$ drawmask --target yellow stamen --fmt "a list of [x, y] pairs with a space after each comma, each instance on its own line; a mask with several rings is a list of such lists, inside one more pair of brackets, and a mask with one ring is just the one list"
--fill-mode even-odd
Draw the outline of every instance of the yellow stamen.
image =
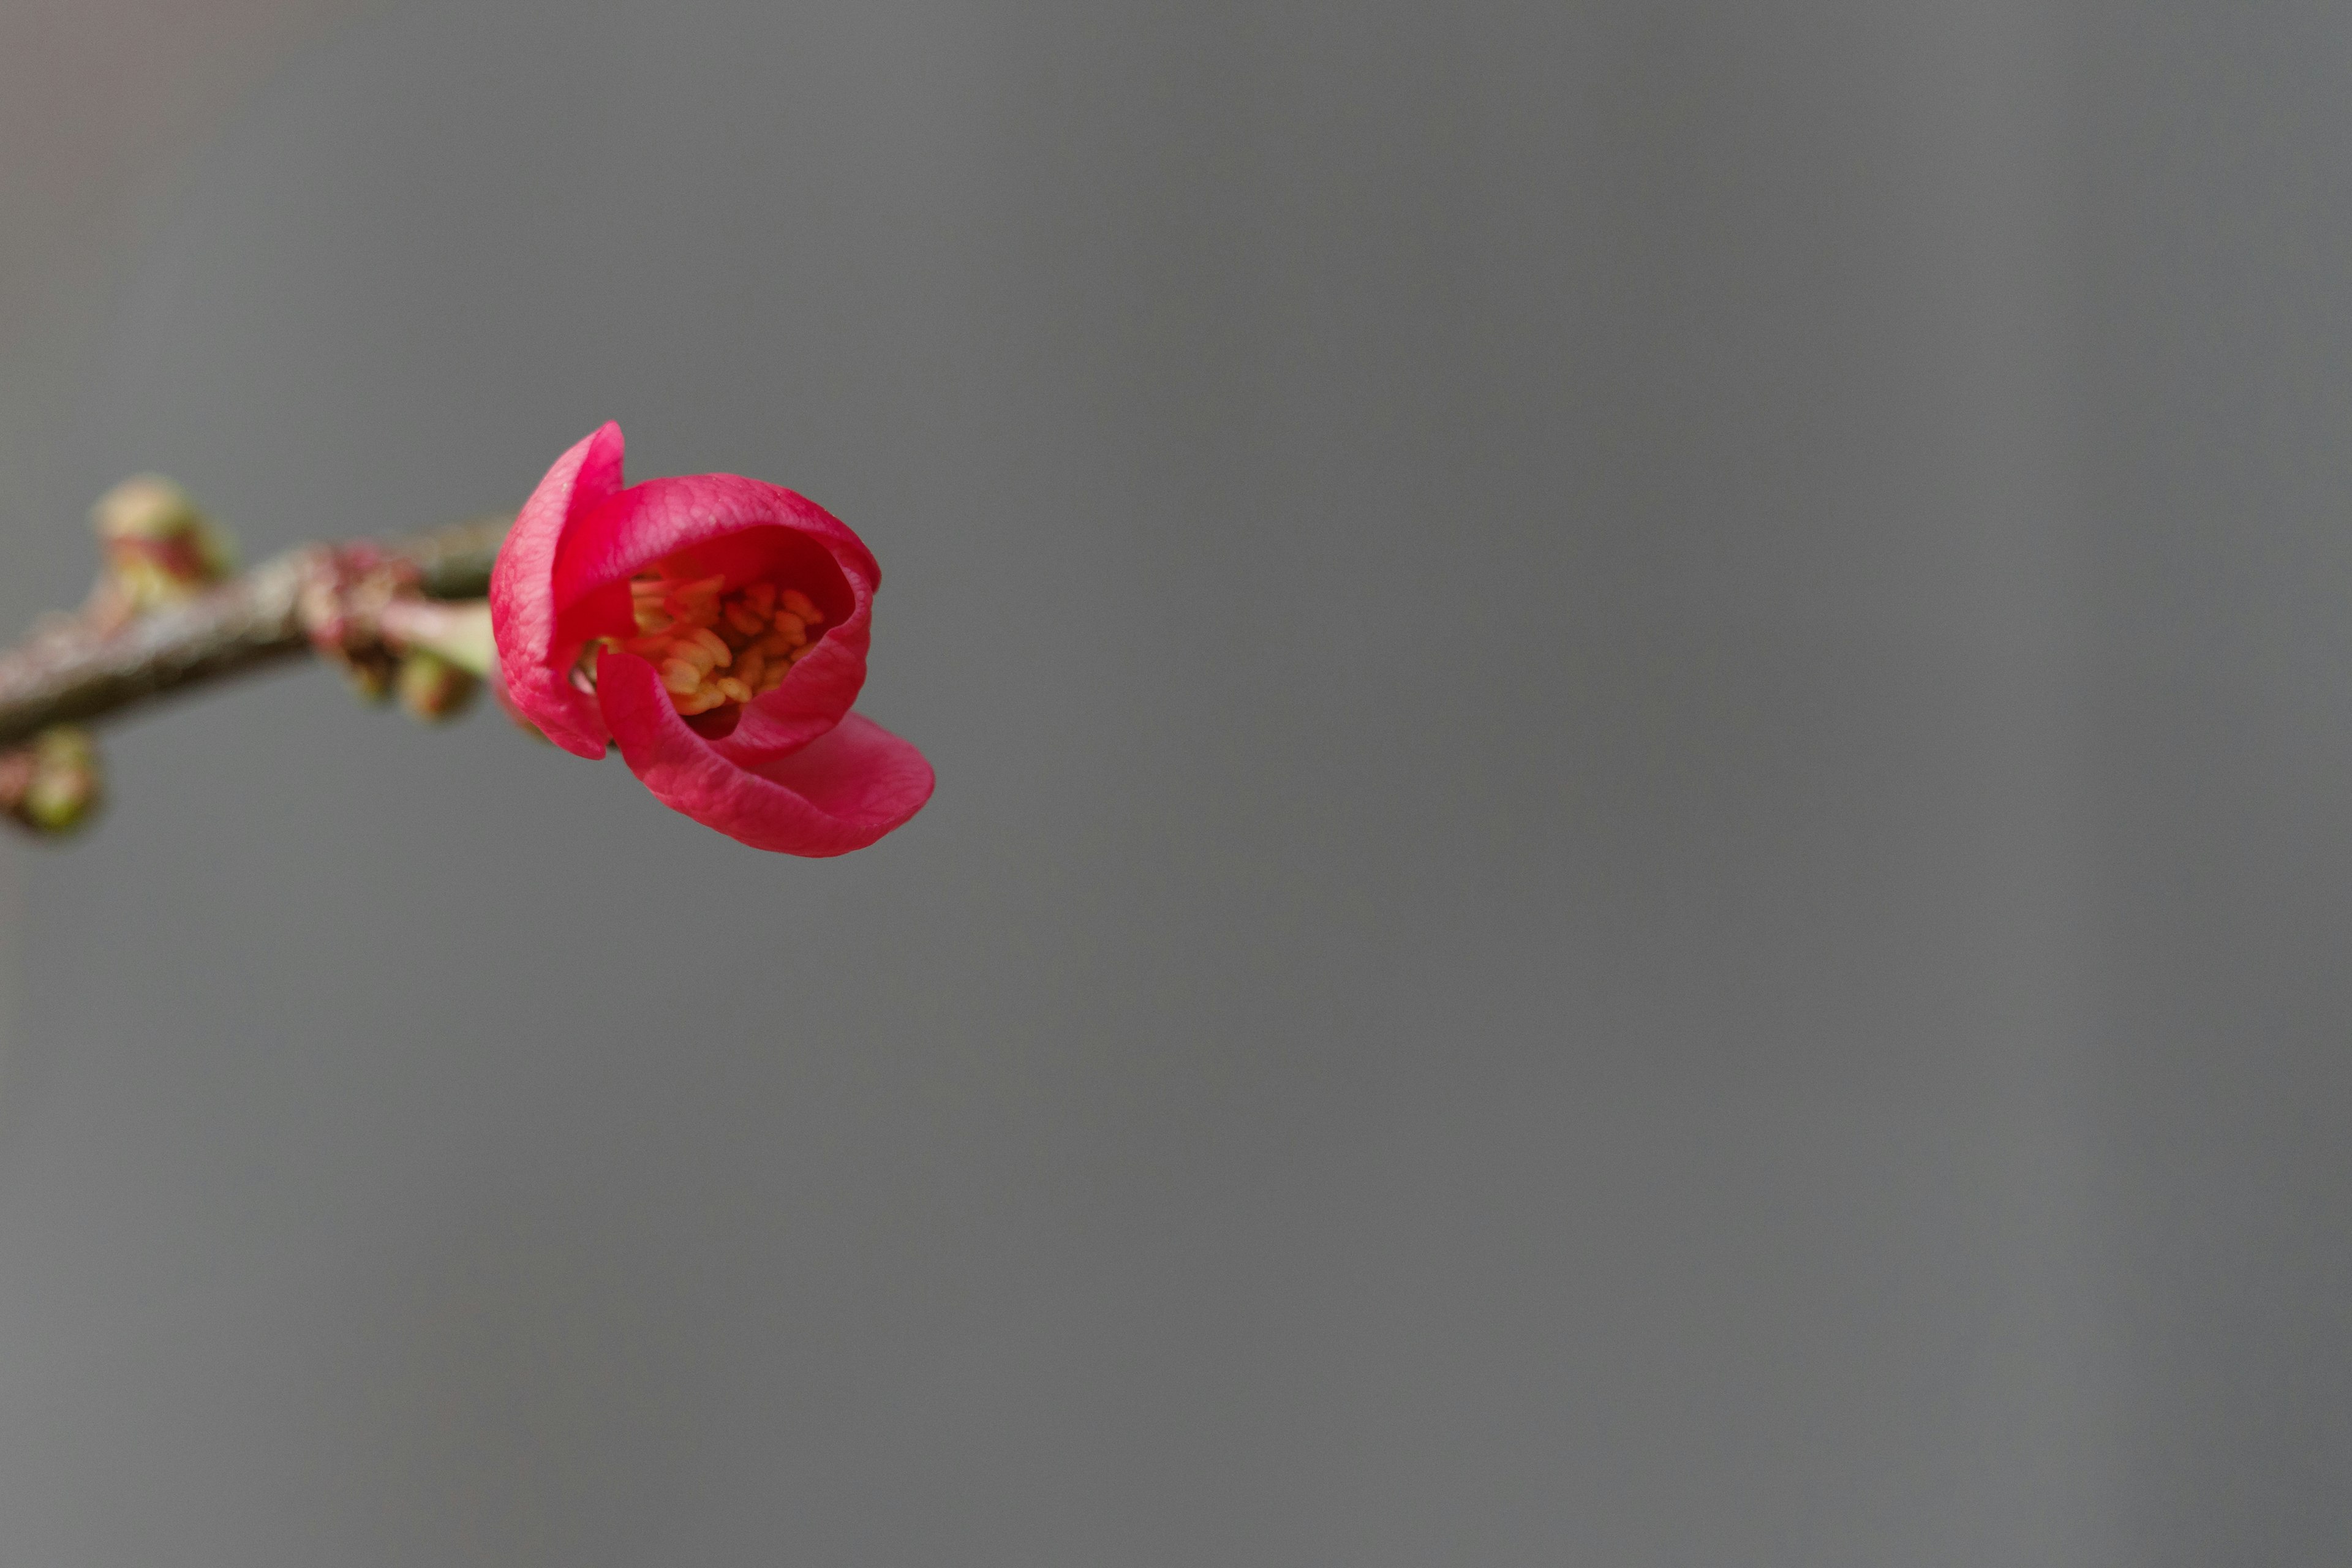
[[658, 563], [629, 583], [635, 636], [604, 639], [604, 644], [653, 661], [677, 712], [689, 717], [750, 702], [783, 683], [797, 661], [820, 641], [824, 617], [806, 593], [762, 580], [730, 590], [723, 574], [688, 579]]

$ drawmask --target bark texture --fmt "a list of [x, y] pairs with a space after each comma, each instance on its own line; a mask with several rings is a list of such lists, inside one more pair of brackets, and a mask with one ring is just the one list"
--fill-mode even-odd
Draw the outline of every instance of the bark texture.
[[313, 651], [346, 655], [378, 639], [373, 616], [399, 593], [436, 599], [474, 599], [486, 595], [491, 565], [511, 519], [499, 515], [402, 540], [303, 546], [276, 556], [185, 603], [123, 620], [86, 611], [53, 618], [0, 658], [0, 749], [19, 744], [54, 725], [102, 720], [154, 699]]

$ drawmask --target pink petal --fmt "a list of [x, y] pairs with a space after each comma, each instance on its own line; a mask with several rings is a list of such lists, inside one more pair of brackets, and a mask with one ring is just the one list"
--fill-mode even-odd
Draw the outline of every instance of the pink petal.
[[565, 641], [629, 632], [628, 602], [619, 584], [654, 561], [684, 552], [739, 580], [776, 571], [811, 593], [829, 618], [818, 643], [782, 684], [746, 705], [731, 732], [714, 743], [731, 760], [749, 767], [793, 752], [832, 729], [852, 708], [864, 683], [878, 565], [856, 535], [823, 508], [788, 489], [738, 476], [719, 474], [650, 479], [622, 492], [575, 523], [563, 536], [554, 580]]
[[555, 600], [559, 607], [568, 607], [594, 588], [625, 579], [663, 556], [700, 546], [712, 546], [732, 535], [765, 526], [782, 527], [811, 538], [829, 553], [868, 599], [879, 582], [878, 565], [854, 532], [818, 505], [783, 488], [725, 473], [650, 479], [632, 488], [582, 519], [580, 526], [565, 534], [554, 566]]
[[798, 751], [842, 722], [857, 699], [866, 676], [869, 616], [863, 603], [851, 622], [831, 628], [775, 689], [761, 694], [745, 707], [733, 731], [712, 744], [731, 761], [750, 768]]
[[933, 771], [915, 747], [856, 713], [793, 754], [746, 768], [729, 759], [680, 720], [650, 662], [608, 649], [598, 657], [599, 700], [628, 766], [651, 792], [673, 808], [754, 847], [809, 857], [835, 856], [865, 847], [911, 818], [933, 791]]
[[625, 441], [617, 423], [608, 422], [558, 458], [521, 510], [494, 564], [490, 590], [493, 628], [499, 657], [499, 678], [509, 700], [557, 744], [582, 756], [602, 757], [608, 735], [594, 698], [571, 684], [570, 668], [578, 646], [558, 647], [554, 568], [568, 522], [584, 511], [600, 507], [620, 489]]

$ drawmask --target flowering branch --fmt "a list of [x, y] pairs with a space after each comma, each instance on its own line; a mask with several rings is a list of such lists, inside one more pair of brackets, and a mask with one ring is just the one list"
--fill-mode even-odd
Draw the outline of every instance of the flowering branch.
[[[919, 813], [935, 787], [932, 767], [914, 745], [850, 709], [863, 687], [878, 564], [855, 531], [805, 496], [739, 475], [708, 474], [623, 484], [623, 435], [609, 422], [559, 457], [520, 512], [397, 541], [306, 544], [236, 575], [233, 544], [175, 484], [152, 474], [122, 480], [92, 508], [104, 568], [79, 611], [47, 617], [22, 644], [0, 652], [0, 816], [45, 837], [76, 832], [98, 814], [106, 793], [100, 754], [83, 723], [310, 650], [332, 661], [363, 699], [392, 697], [417, 719], [441, 721], [462, 710], [488, 676], [515, 723], [567, 752], [594, 759], [616, 746], [632, 773], [662, 803], [754, 848], [816, 858], [869, 846]], [[559, 558], [573, 579], [558, 594]]]

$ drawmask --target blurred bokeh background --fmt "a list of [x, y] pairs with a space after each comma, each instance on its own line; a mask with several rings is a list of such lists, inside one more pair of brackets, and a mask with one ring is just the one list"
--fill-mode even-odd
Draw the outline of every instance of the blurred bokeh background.
[[927, 813], [872, 851], [822, 864], [759, 856], [659, 809], [625, 773], [525, 742], [492, 713], [429, 733], [300, 668], [159, 710], [110, 731], [113, 814], [71, 848], [7, 846], [0, 1175], [0, 1561], [12, 1564], [1456, 1564], [2341, 1563], [2352, 1552], [2352, 15], [2339, 6], [1475, 0], [1459, 5], [894, 0], [5, 0], [0, 16], [0, 609], [14, 627], [87, 586], [89, 501], [133, 469], [176, 476], [260, 552], [310, 537], [410, 529], [518, 500], [556, 453], [608, 416], [628, 430], [632, 474], [743, 470], [805, 490], [856, 525], [886, 566], [866, 710], [927, 748], [942, 781]]

